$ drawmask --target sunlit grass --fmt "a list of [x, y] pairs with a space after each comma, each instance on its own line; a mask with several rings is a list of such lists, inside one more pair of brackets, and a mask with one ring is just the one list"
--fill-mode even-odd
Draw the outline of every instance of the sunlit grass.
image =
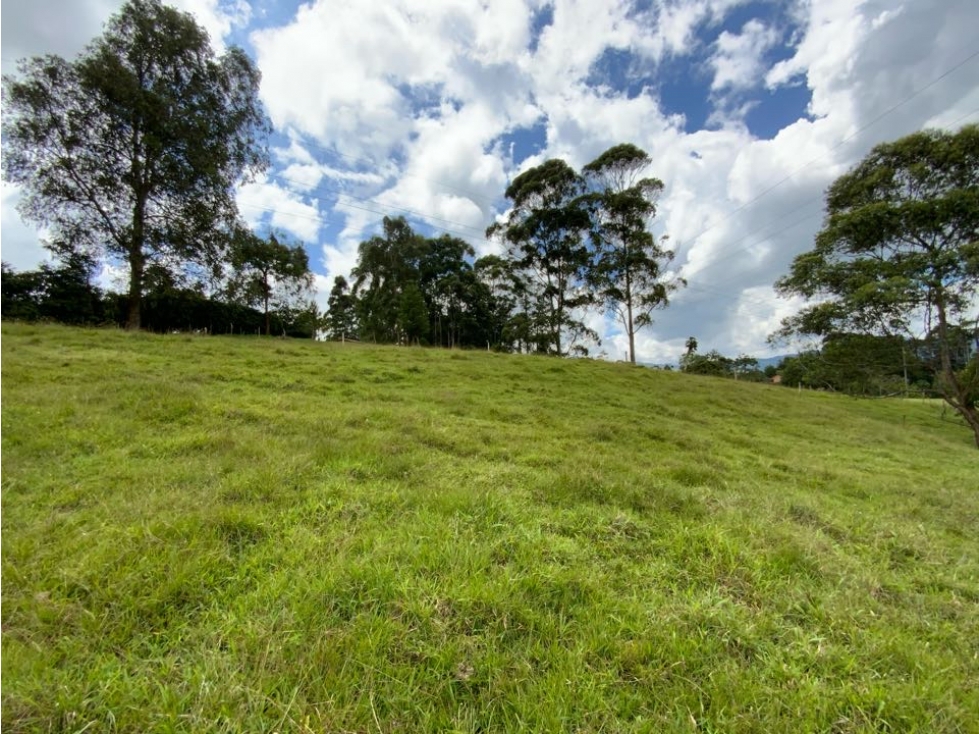
[[979, 704], [979, 457], [968, 430], [943, 419], [940, 405], [908, 401], [860, 400], [585, 361], [259, 339], [170, 336], [3, 325], [3, 731], [586, 732], [956, 732], [975, 731]]

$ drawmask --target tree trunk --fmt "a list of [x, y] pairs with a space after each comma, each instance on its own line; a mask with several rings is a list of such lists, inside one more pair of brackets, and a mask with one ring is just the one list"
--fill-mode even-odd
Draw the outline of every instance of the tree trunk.
[[[632, 319], [630, 313], [630, 325], [628, 333], [629, 341], [629, 351], [630, 363], [635, 366], [636, 363], [635, 340], [635, 332], [632, 326]], [[631, 311], [631, 306], [629, 310]]]
[[126, 328], [129, 330], [139, 330], [141, 327], [141, 304], [142, 274], [141, 269], [138, 273], [134, 266], [131, 266], [130, 281], [128, 300], [128, 311]]
[[[147, 201], [152, 187], [146, 175], [148, 154], [143, 147], [143, 135], [141, 123], [137, 120], [132, 128], [131, 148], [129, 161], [135, 199], [133, 204], [132, 219], [132, 231], [128, 249], [130, 269], [129, 310], [127, 321], [127, 330], [139, 330], [141, 326], [141, 305], [146, 257], [145, 250]], [[137, 73], [140, 90], [145, 88], [145, 70], [140, 66]]]
[[936, 298], [936, 306], [938, 318], [939, 348], [941, 363], [941, 373], [943, 381], [942, 390], [943, 399], [963, 418], [973, 431], [975, 444], [979, 449], [979, 412], [969, 402], [967, 393], [956, 376], [952, 366], [948, 340], [947, 317], [944, 303], [940, 298]]
[[965, 406], [964, 410], [960, 411], [972, 428], [974, 433], [975, 444], [979, 449], [979, 415], [977, 411], [969, 406]]
[[[629, 336], [629, 364], [636, 364], [636, 329], [632, 316], [632, 273], [627, 266], [625, 270], [625, 299], [626, 317], [629, 322], [626, 326], [626, 332]], [[626, 256], [628, 259], [628, 250], [626, 250]]]
[[264, 300], [264, 310], [265, 332], [265, 336], [270, 336], [270, 322], [269, 303], [269, 299], [268, 295], [265, 295]]
[[561, 329], [563, 321], [563, 300], [559, 294], [557, 306], [554, 312], [553, 338], [555, 343], [557, 356], [563, 356], [561, 340]]
[[126, 328], [130, 330], [139, 330], [141, 326], [141, 303], [145, 262], [143, 251], [143, 214], [142, 209], [137, 203], [134, 212], [133, 232], [129, 255], [130, 275], [127, 324]]

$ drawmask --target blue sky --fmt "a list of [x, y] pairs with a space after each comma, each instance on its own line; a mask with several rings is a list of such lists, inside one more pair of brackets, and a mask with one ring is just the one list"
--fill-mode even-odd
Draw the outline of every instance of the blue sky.
[[[514, 175], [553, 156], [580, 167], [612, 145], [629, 141], [647, 150], [655, 161], [649, 172], [667, 185], [652, 229], [676, 251], [675, 272], [690, 283], [637, 341], [639, 357], [652, 362], [675, 361], [690, 335], [705, 349], [768, 354], [765, 338], [800, 303], [778, 299], [770, 287], [796, 254], [810, 247], [821, 220], [823, 190], [875, 144], [926, 127], [954, 127], [979, 120], [979, 6], [968, 0], [774, 0], [765, 3], [730, 0], [489, 0], [389, 0], [384, 3], [310, 0], [304, 4], [263, 0], [175, 0], [174, 4], [195, 14], [218, 46], [244, 46], [263, 72], [262, 98], [277, 130], [271, 142], [273, 166], [266, 176], [241, 188], [238, 196], [243, 217], [259, 232], [274, 227], [307, 246], [323, 305], [333, 277], [350, 271], [359, 242], [377, 232], [382, 216], [404, 214], [422, 231], [463, 235], [481, 255], [498, 249], [481, 234], [506, 208], [502, 193]], [[110, 0], [9, 0], [3, 6], [3, 73], [10, 73], [16, 58], [39, 53], [76, 54], [118, 5]], [[3, 185], [3, 259], [30, 268], [45, 256], [35, 230], [21, 222], [15, 210], [17, 190]], [[604, 336], [600, 354], [622, 359], [625, 340], [613, 320], [591, 313], [588, 322]], [[119, 272], [110, 268], [103, 277], [119, 282]]]

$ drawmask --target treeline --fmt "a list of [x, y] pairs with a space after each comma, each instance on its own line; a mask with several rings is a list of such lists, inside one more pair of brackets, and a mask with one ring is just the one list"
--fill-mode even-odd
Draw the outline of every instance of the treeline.
[[[314, 302], [291, 304], [273, 300], [270, 292], [270, 308], [266, 311], [249, 305], [248, 301], [262, 296], [264, 290], [256, 280], [251, 281], [253, 295], [248, 297], [248, 281], [238, 281], [219, 295], [208, 295], [200, 282], [188, 286], [177, 274], [161, 266], [153, 265], [147, 269], [141, 308], [143, 329], [159, 332], [201, 332], [213, 334], [251, 334], [270, 333], [299, 338], [314, 338], [319, 321]], [[42, 264], [37, 270], [18, 272], [3, 262], [0, 283], [2, 294], [2, 314], [4, 319], [28, 321], [53, 321], [73, 325], [126, 327], [130, 311], [129, 295], [103, 290], [92, 283], [97, 264], [92, 258], [76, 253], [66, 257], [60, 265]], [[241, 297], [236, 301], [227, 297], [231, 288], [237, 288]]]
[[680, 364], [681, 371], [686, 373], [728, 378], [753, 382], [762, 382], [771, 380], [778, 372], [774, 366], [769, 366], [762, 370], [757, 359], [746, 355], [740, 355], [734, 358], [727, 357], [715, 350], [702, 354], [697, 353], [688, 347], [688, 351], [681, 357]]
[[474, 250], [467, 242], [447, 235], [435, 238], [426, 238], [415, 232], [403, 218], [384, 218], [383, 233], [360, 244], [357, 264], [352, 273], [352, 284], [340, 275], [335, 279], [323, 325], [328, 339], [357, 339], [381, 343], [399, 343], [466, 347], [496, 345], [499, 341], [499, 306], [490, 289], [480, 278], [483, 262], [473, 264]]
[[[687, 339], [687, 350], [680, 360], [680, 370], [686, 373], [758, 382], [771, 381], [787, 387], [832, 391], [854, 396], [884, 396], [905, 395], [938, 396], [942, 394], [941, 374], [934, 367], [939, 360], [940, 340], [936, 333], [920, 339], [852, 333], [834, 333], [826, 336], [820, 348], [783, 358], [779, 364], [760, 368], [758, 360], [749, 356], [727, 357], [714, 350], [702, 354], [697, 352], [697, 339]], [[979, 352], [979, 325], [964, 323], [950, 327], [946, 336], [951, 368], [961, 381], [979, 393], [976, 371]]]
[[[322, 324], [309, 304], [313, 284], [305, 250], [248, 232], [237, 210], [234, 187], [269, 168], [268, 136], [273, 128], [259, 98], [260, 72], [242, 50], [231, 46], [218, 56], [194, 18], [156, 0], [128, 0], [96, 39], [74, 61], [48, 55], [20, 61], [17, 74], [3, 78], [3, 177], [22, 188], [17, 211], [52, 234], [48, 246], [64, 265], [27, 274], [7, 273], [11, 317], [118, 323], [124, 310], [127, 329], [205, 328], [214, 333], [258, 329], [268, 334], [302, 327], [311, 334]], [[584, 321], [588, 308], [616, 316], [628, 338], [630, 360], [636, 361], [635, 335], [682, 282], [665, 271], [674, 254], [662, 248], [648, 230], [664, 183], [646, 175], [652, 159], [635, 145], [616, 145], [577, 172], [562, 160], [550, 159], [516, 177], [504, 193], [510, 205], [485, 235], [498, 241], [501, 256], [476, 261], [473, 247], [454, 237], [427, 238], [413, 231], [404, 219], [385, 219], [383, 234], [362, 243], [351, 281], [336, 280], [325, 325], [329, 335], [377, 342], [489, 348], [560, 355], [586, 354], [599, 337]], [[85, 292], [86, 306], [78, 311], [61, 308], [58, 281], [81, 277], [70, 271], [89, 255], [127, 270], [127, 297]]]
[[325, 322], [327, 336], [334, 339], [356, 338], [378, 342], [490, 348], [514, 352], [587, 355], [590, 346], [600, 344], [598, 336], [583, 320], [589, 308], [617, 317], [629, 341], [629, 359], [635, 363], [635, 333], [652, 322], [651, 312], [668, 304], [669, 294], [684, 283], [664, 270], [674, 254], [660, 246], [648, 229], [663, 183], [643, 175], [651, 162], [647, 154], [632, 144], [615, 145], [577, 173], [562, 160], [549, 160], [517, 176], [504, 193], [511, 204], [506, 216], [488, 229], [486, 236], [498, 240], [504, 253], [476, 259], [472, 246], [450, 235], [427, 239], [413, 230], [404, 218], [384, 218], [382, 234], [361, 243], [351, 282], [340, 276], [334, 281]]
[[[4, 180], [22, 187], [18, 210], [25, 220], [45, 227], [52, 236], [47, 245], [69, 270], [74, 258], [90, 256], [126, 269], [128, 294], [124, 301], [105, 294], [83, 317], [116, 323], [120, 306], [126, 308], [126, 328], [164, 328], [164, 322], [203, 329], [210, 322], [234, 322], [218, 303], [262, 309], [261, 326], [272, 332], [273, 290], [294, 278], [304, 250], [250, 234], [240, 221], [234, 194], [236, 185], [269, 167], [267, 140], [272, 127], [258, 97], [260, 73], [241, 48], [231, 47], [219, 56], [194, 18], [156, 0], [128, 0], [106, 24], [104, 30], [72, 61], [51, 54], [20, 60], [17, 74], [3, 77], [2, 164]], [[48, 294], [59, 277], [44, 269], [11, 281], [21, 293], [18, 309], [45, 317], [60, 310]], [[185, 277], [196, 270], [207, 287], [197, 297], [183, 291]], [[163, 268], [179, 285], [168, 289], [153, 281]], [[163, 301], [176, 308], [178, 313], [162, 314]], [[156, 293], [157, 307], [147, 302]]]
[[[827, 390], [860, 396], [913, 395], [940, 396], [944, 388], [942, 373], [934, 368], [940, 360], [940, 336], [931, 334], [922, 339], [909, 339], [898, 336], [881, 336], [852, 333], [836, 333], [826, 336], [820, 349], [810, 350], [783, 360], [778, 369], [782, 385]], [[979, 335], [974, 324], [950, 325], [946, 338], [950, 370], [975, 393], [979, 387], [975, 374], [979, 349]], [[978, 393], [971, 396], [974, 403]]]
[[[18, 210], [25, 220], [47, 228], [62, 266], [20, 274], [4, 271], [4, 316], [120, 323], [123, 311], [128, 329], [286, 332], [321, 326], [311, 301], [312, 279], [305, 250], [248, 232], [240, 222], [235, 186], [269, 168], [268, 136], [273, 127], [259, 99], [260, 71], [239, 47], [217, 54], [192, 16], [153, 0], [127, 0], [82, 54], [70, 61], [51, 55], [19, 61], [17, 74], [3, 77], [2, 170], [4, 180], [22, 187]], [[383, 233], [361, 244], [351, 282], [336, 279], [325, 324], [328, 335], [391, 343], [482, 347], [560, 355], [585, 354], [599, 339], [584, 320], [589, 308], [617, 318], [628, 341], [629, 361], [636, 362], [635, 335], [685, 282], [668, 269], [674, 255], [648, 231], [664, 183], [646, 175], [651, 158], [634, 145], [614, 146], [578, 171], [555, 158], [521, 173], [506, 187], [506, 211], [485, 233], [499, 243], [501, 256], [475, 260], [472, 248], [454, 237], [422, 238], [402, 219], [385, 219]], [[894, 371], [854, 369], [867, 360], [837, 335], [899, 333], [908, 339], [924, 324], [934, 325], [924, 348], [907, 340], [901, 348], [901, 382], [911, 384], [918, 359], [930, 368], [932, 388], [970, 425], [979, 447], [979, 405], [976, 400], [979, 357], [956, 369], [954, 325], [974, 319], [979, 280], [979, 124], [951, 131], [924, 131], [879, 146], [827, 190], [825, 219], [811, 251], [800, 253], [774, 288], [779, 295], [803, 297], [809, 305], [783, 321], [779, 336], [819, 336], [825, 342], [818, 358], [804, 355], [785, 369], [813, 385], [853, 391], [888, 390]], [[127, 269], [126, 298], [82, 288], [80, 259], [90, 255]], [[711, 371], [746, 379], [758, 371], [745, 361], [712, 354], [688, 359], [687, 371]], [[838, 359], [837, 349], [859, 356]]]

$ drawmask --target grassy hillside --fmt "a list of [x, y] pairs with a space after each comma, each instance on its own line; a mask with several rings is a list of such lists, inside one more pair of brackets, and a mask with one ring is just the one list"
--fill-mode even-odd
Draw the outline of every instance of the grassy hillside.
[[979, 461], [968, 430], [942, 419], [940, 405], [909, 401], [867, 401], [592, 362], [461, 352], [3, 325], [2, 371], [3, 731], [552, 732], [963, 732], [979, 730]]

